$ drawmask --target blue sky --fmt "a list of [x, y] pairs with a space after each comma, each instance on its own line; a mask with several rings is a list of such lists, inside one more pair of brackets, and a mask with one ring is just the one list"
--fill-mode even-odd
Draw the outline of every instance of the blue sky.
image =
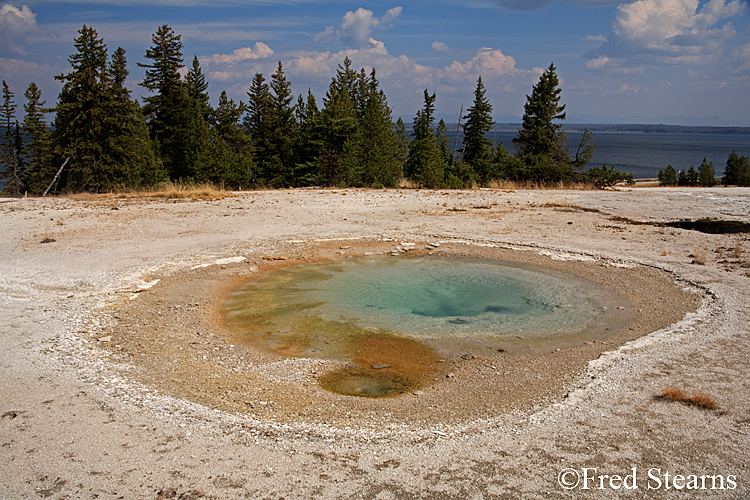
[[158, 25], [167, 24], [182, 36], [186, 64], [197, 54], [210, 83], [209, 92], [215, 103], [223, 89], [235, 100], [244, 100], [254, 73], [270, 75], [281, 60], [295, 94], [306, 94], [309, 87], [320, 102], [338, 65], [348, 54], [356, 69], [375, 67], [395, 115], [411, 121], [422, 103], [424, 89], [437, 93], [437, 117], [455, 123], [461, 106], [470, 107], [477, 78], [481, 75], [498, 122], [520, 122], [526, 97], [543, 70], [553, 62], [561, 79], [562, 101], [567, 105], [568, 122], [650, 123], [750, 126], [750, 6], [747, 0], [562, 0], [377, 1], [363, 2], [303, 0], [216, 0], [210, 3], [193, 0], [83, 0], [76, 2], [36, 1], [4, 3], [0, 0], [0, 77], [8, 82], [22, 106], [24, 88], [32, 81], [41, 87], [48, 106], [56, 101], [60, 86], [52, 76], [69, 71], [68, 57], [73, 51], [73, 40], [84, 23], [95, 28], [112, 53], [118, 45], [126, 49], [131, 74], [129, 84], [135, 98], [148, 95], [139, 85], [143, 72], [138, 67]]

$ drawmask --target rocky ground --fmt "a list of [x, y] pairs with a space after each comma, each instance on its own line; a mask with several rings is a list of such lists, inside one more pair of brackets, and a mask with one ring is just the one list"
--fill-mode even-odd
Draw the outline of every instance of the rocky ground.
[[[747, 233], [711, 234], [662, 224], [690, 217], [750, 222], [750, 190], [734, 188], [690, 189], [637, 188], [614, 191], [551, 191], [305, 190], [249, 192], [214, 201], [129, 200], [112, 197], [1, 200], [0, 325], [0, 499], [35, 498], [609, 498], [749, 497], [750, 491], [749, 313], [750, 245]], [[634, 319], [607, 338], [544, 352], [513, 349], [493, 354], [468, 352], [441, 361], [430, 383], [417, 393], [384, 400], [343, 397], [318, 389], [317, 378], [331, 368], [329, 360], [283, 358], [235, 338], [217, 311], [220, 297], [239, 282], [271, 267], [365, 254], [395, 252], [402, 242], [415, 242], [415, 250], [516, 260], [552, 268], [603, 284], [619, 295]], [[667, 385], [712, 396], [719, 408], [708, 409], [657, 398]]]

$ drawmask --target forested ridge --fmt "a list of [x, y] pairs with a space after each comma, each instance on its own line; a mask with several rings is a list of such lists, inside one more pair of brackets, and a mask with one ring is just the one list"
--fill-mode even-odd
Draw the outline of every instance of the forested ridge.
[[[424, 106], [416, 112], [410, 134], [401, 118], [395, 121], [375, 70], [355, 69], [348, 57], [341, 62], [320, 104], [312, 92], [295, 97], [281, 61], [272, 75], [256, 74], [247, 91], [247, 101], [236, 102], [221, 91], [216, 108], [209, 103], [208, 83], [196, 56], [188, 66], [183, 59], [181, 37], [166, 25], [158, 28], [140, 66], [146, 70], [141, 86], [148, 92], [140, 104], [125, 85], [129, 74], [125, 51], [119, 47], [111, 54], [94, 28], [83, 25], [74, 41], [69, 72], [54, 77], [63, 83], [55, 105], [48, 109], [36, 84], [30, 83], [24, 94], [23, 118], [19, 118], [15, 96], [4, 81], [0, 128], [4, 130], [0, 147], [1, 178], [5, 180], [5, 192], [11, 195], [107, 191], [145, 188], [164, 181], [209, 182], [232, 189], [272, 188], [309, 186], [398, 187], [406, 176], [415, 186], [457, 188], [487, 184], [498, 180], [531, 181], [542, 183], [589, 182], [600, 186], [626, 180], [630, 177], [605, 166], [584, 170], [595, 150], [591, 132], [585, 130], [576, 151], [569, 151], [562, 123], [566, 116], [555, 66], [551, 64], [528, 95], [523, 120], [510, 152], [503, 144], [496, 147], [486, 136], [493, 129], [492, 110], [481, 77], [477, 81], [473, 101], [461, 118], [464, 142], [456, 149], [449, 142], [445, 121], [434, 122], [437, 94], [424, 90]], [[52, 112], [51, 124], [44, 119]]]

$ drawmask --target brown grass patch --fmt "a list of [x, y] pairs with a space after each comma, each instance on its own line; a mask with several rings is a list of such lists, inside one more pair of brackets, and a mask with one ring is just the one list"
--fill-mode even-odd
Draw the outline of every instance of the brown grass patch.
[[178, 199], [209, 200], [214, 200], [226, 198], [231, 195], [222, 186], [218, 186], [212, 183], [197, 183], [177, 181], [164, 181], [150, 188], [139, 190], [125, 190], [114, 193], [115, 197], [128, 199], [133, 198], [155, 198]]
[[693, 263], [700, 265], [705, 265], [707, 261], [708, 257], [708, 253], [705, 249], [701, 248], [696, 248], [690, 256], [693, 257]]
[[663, 392], [657, 395], [656, 398], [679, 402], [685, 404], [699, 407], [710, 410], [718, 409], [718, 405], [714, 398], [708, 394], [696, 392], [691, 394], [689, 394], [681, 389], [669, 385], [664, 388]]
[[491, 189], [532, 190], [599, 190], [593, 183], [571, 182], [561, 182], [542, 183], [535, 181], [521, 181], [499, 180], [492, 180], [485, 186]]
[[70, 198], [82, 201], [96, 201], [114, 198], [123, 199], [144, 199], [153, 198], [176, 199], [205, 200], [219, 200], [233, 195], [222, 186], [211, 183], [198, 183], [178, 181], [164, 181], [151, 187], [145, 188], [120, 188], [107, 193], [77, 193], [69, 195]]

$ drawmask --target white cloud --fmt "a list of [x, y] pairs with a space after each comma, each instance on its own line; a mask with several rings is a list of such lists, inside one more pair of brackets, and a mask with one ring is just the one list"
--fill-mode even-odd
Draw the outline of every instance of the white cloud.
[[607, 37], [603, 35], [589, 35], [581, 39], [581, 41], [586, 42], [597, 42], [602, 43], [607, 41]]
[[613, 33], [619, 37], [650, 48], [662, 48], [670, 44], [675, 37], [687, 35], [706, 35], [710, 27], [723, 19], [738, 14], [742, 8], [739, 0], [734, 0], [728, 4], [721, 0], [712, 0], [706, 4], [702, 10], [698, 12], [699, 0], [639, 0], [630, 4], [625, 4], [618, 7], [616, 18], [613, 25]]
[[23, 116], [21, 103], [25, 102], [23, 95], [30, 82], [36, 82], [42, 92], [42, 100], [46, 101], [48, 105], [53, 105], [61, 87], [61, 83], [52, 79], [50, 75], [60, 74], [70, 69], [53, 64], [42, 64], [15, 58], [0, 58], [0, 73], [15, 95], [15, 102], [20, 106], [16, 116]]
[[436, 41], [431, 44], [431, 47], [434, 51], [439, 52], [444, 52], [449, 50], [447, 44], [446, 44], [442, 42]]
[[371, 39], [368, 45], [359, 49], [350, 49], [337, 52], [310, 52], [295, 54], [285, 65], [289, 75], [304, 79], [313, 78], [326, 85], [345, 57], [351, 58], [354, 69], [363, 67], [368, 71], [374, 67], [383, 87], [394, 93], [397, 88], [410, 94], [414, 89], [432, 89], [445, 94], [460, 93], [473, 88], [478, 77], [482, 77], [486, 87], [502, 92], [514, 92], [529, 87], [542, 73], [542, 69], [524, 70], [516, 67], [515, 58], [503, 54], [501, 50], [489, 48], [482, 48], [468, 61], [454, 61], [445, 67], [434, 67], [422, 65], [405, 55], [394, 56], [388, 53], [385, 45], [381, 42]]
[[[397, 74], [400, 78], [410, 79], [414, 74], [420, 75], [424, 73], [419, 65], [405, 55], [393, 56], [389, 54], [383, 42], [370, 38], [367, 43], [358, 49], [349, 49], [336, 52], [300, 52], [292, 54], [285, 65], [290, 75], [322, 79], [327, 83], [334, 74], [339, 64], [347, 57], [352, 60], [354, 68], [376, 68], [379, 78], [388, 78]], [[416, 79], [421, 80], [421, 75]]]
[[230, 54], [216, 54], [203, 58], [207, 63], [222, 64], [235, 64], [242, 61], [252, 60], [270, 57], [275, 53], [269, 46], [262, 42], [257, 42], [253, 48], [248, 47], [236, 49]]
[[33, 81], [41, 77], [45, 77], [51, 72], [58, 71], [58, 68], [52, 68], [41, 65], [35, 62], [31, 62], [13, 58], [0, 58], [0, 73], [17, 77], [21, 77], [18, 81]]
[[360, 7], [355, 12], [349, 11], [344, 16], [338, 29], [332, 26], [328, 27], [322, 32], [314, 36], [314, 40], [321, 43], [333, 41], [346, 45], [360, 45], [368, 43], [374, 31], [379, 28], [385, 28], [397, 18], [399, 17], [402, 11], [402, 7], [398, 6], [390, 9], [380, 18], [374, 17], [374, 12]]
[[619, 88], [618, 92], [622, 94], [637, 94], [640, 90], [639, 86], [634, 86], [626, 82], [624, 82]]
[[386, 14], [380, 21], [381, 24], [386, 24], [390, 23], [400, 16], [402, 9], [401, 5], [390, 9], [386, 13]]
[[750, 72], [750, 43], [748, 43], [735, 49], [732, 54], [733, 62], [733, 69], [737, 72]]
[[[297, 51], [278, 54], [294, 92], [305, 94], [309, 87], [318, 98], [324, 95], [339, 66], [347, 56], [356, 71], [363, 67], [368, 74], [375, 67], [377, 76], [393, 107], [395, 115], [410, 116], [421, 107], [424, 89], [437, 92], [441, 113], [457, 114], [461, 106], [470, 102], [477, 79], [481, 75], [490, 99], [504, 112], [514, 110], [520, 113], [524, 95], [538, 79], [543, 70], [539, 68], [528, 70], [517, 67], [516, 59], [495, 48], [482, 48], [466, 60], [457, 60], [445, 66], [427, 66], [404, 54], [396, 55], [389, 53], [385, 43], [371, 37], [358, 48], [335, 51]], [[275, 70], [276, 62], [266, 58], [247, 60], [241, 63], [233, 63], [233, 57], [212, 57], [208, 74], [211, 81], [219, 82], [235, 98], [243, 99], [255, 73], [262, 73], [268, 78]]]
[[25, 45], [28, 38], [39, 35], [43, 32], [37, 25], [36, 16], [26, 4], [19, 8], [9, 4], [5, 4], [0, 9], [0, 55], [26, 55]]
[[224, 71], [212, 71], [208, 73], [211, 79], [212, 80], [216, 80], [222, 82], [228, 81], [232, 79], [233, 77], [232, 73]]
[[618, 7], [612, 27], [612, 34], [602, 46], [586, 55], [592, 65], [606, 57], [620, 65], [639, 64], [703, 64], [715, 61], [715, 56], [720, 53], [725, 41], [736, 36], [736, 32], [731, 23], [719, 24], [726, 20], [744, 13], [747, 6], [739, 0], [710, 0], [701, 7], [699, 0], [638, 0]]
[[606, 56], [602, 56], [597, 58], [588, 60], [585, 66], [589, 69], [598, 69], [604, 67], [610, 59]]
[[485, 80], [502, 76], [513, 75], [523, 70], [516, 69], [516, 62], [514, 58], [503, 54], [501, 50], [484, 47], [477, 52], [471, 59], [465, 62], [454, 61], [451, 65], [447, 66], [440, 71], [441, 76], [451, 82], [474, 80], [480, 76]]

